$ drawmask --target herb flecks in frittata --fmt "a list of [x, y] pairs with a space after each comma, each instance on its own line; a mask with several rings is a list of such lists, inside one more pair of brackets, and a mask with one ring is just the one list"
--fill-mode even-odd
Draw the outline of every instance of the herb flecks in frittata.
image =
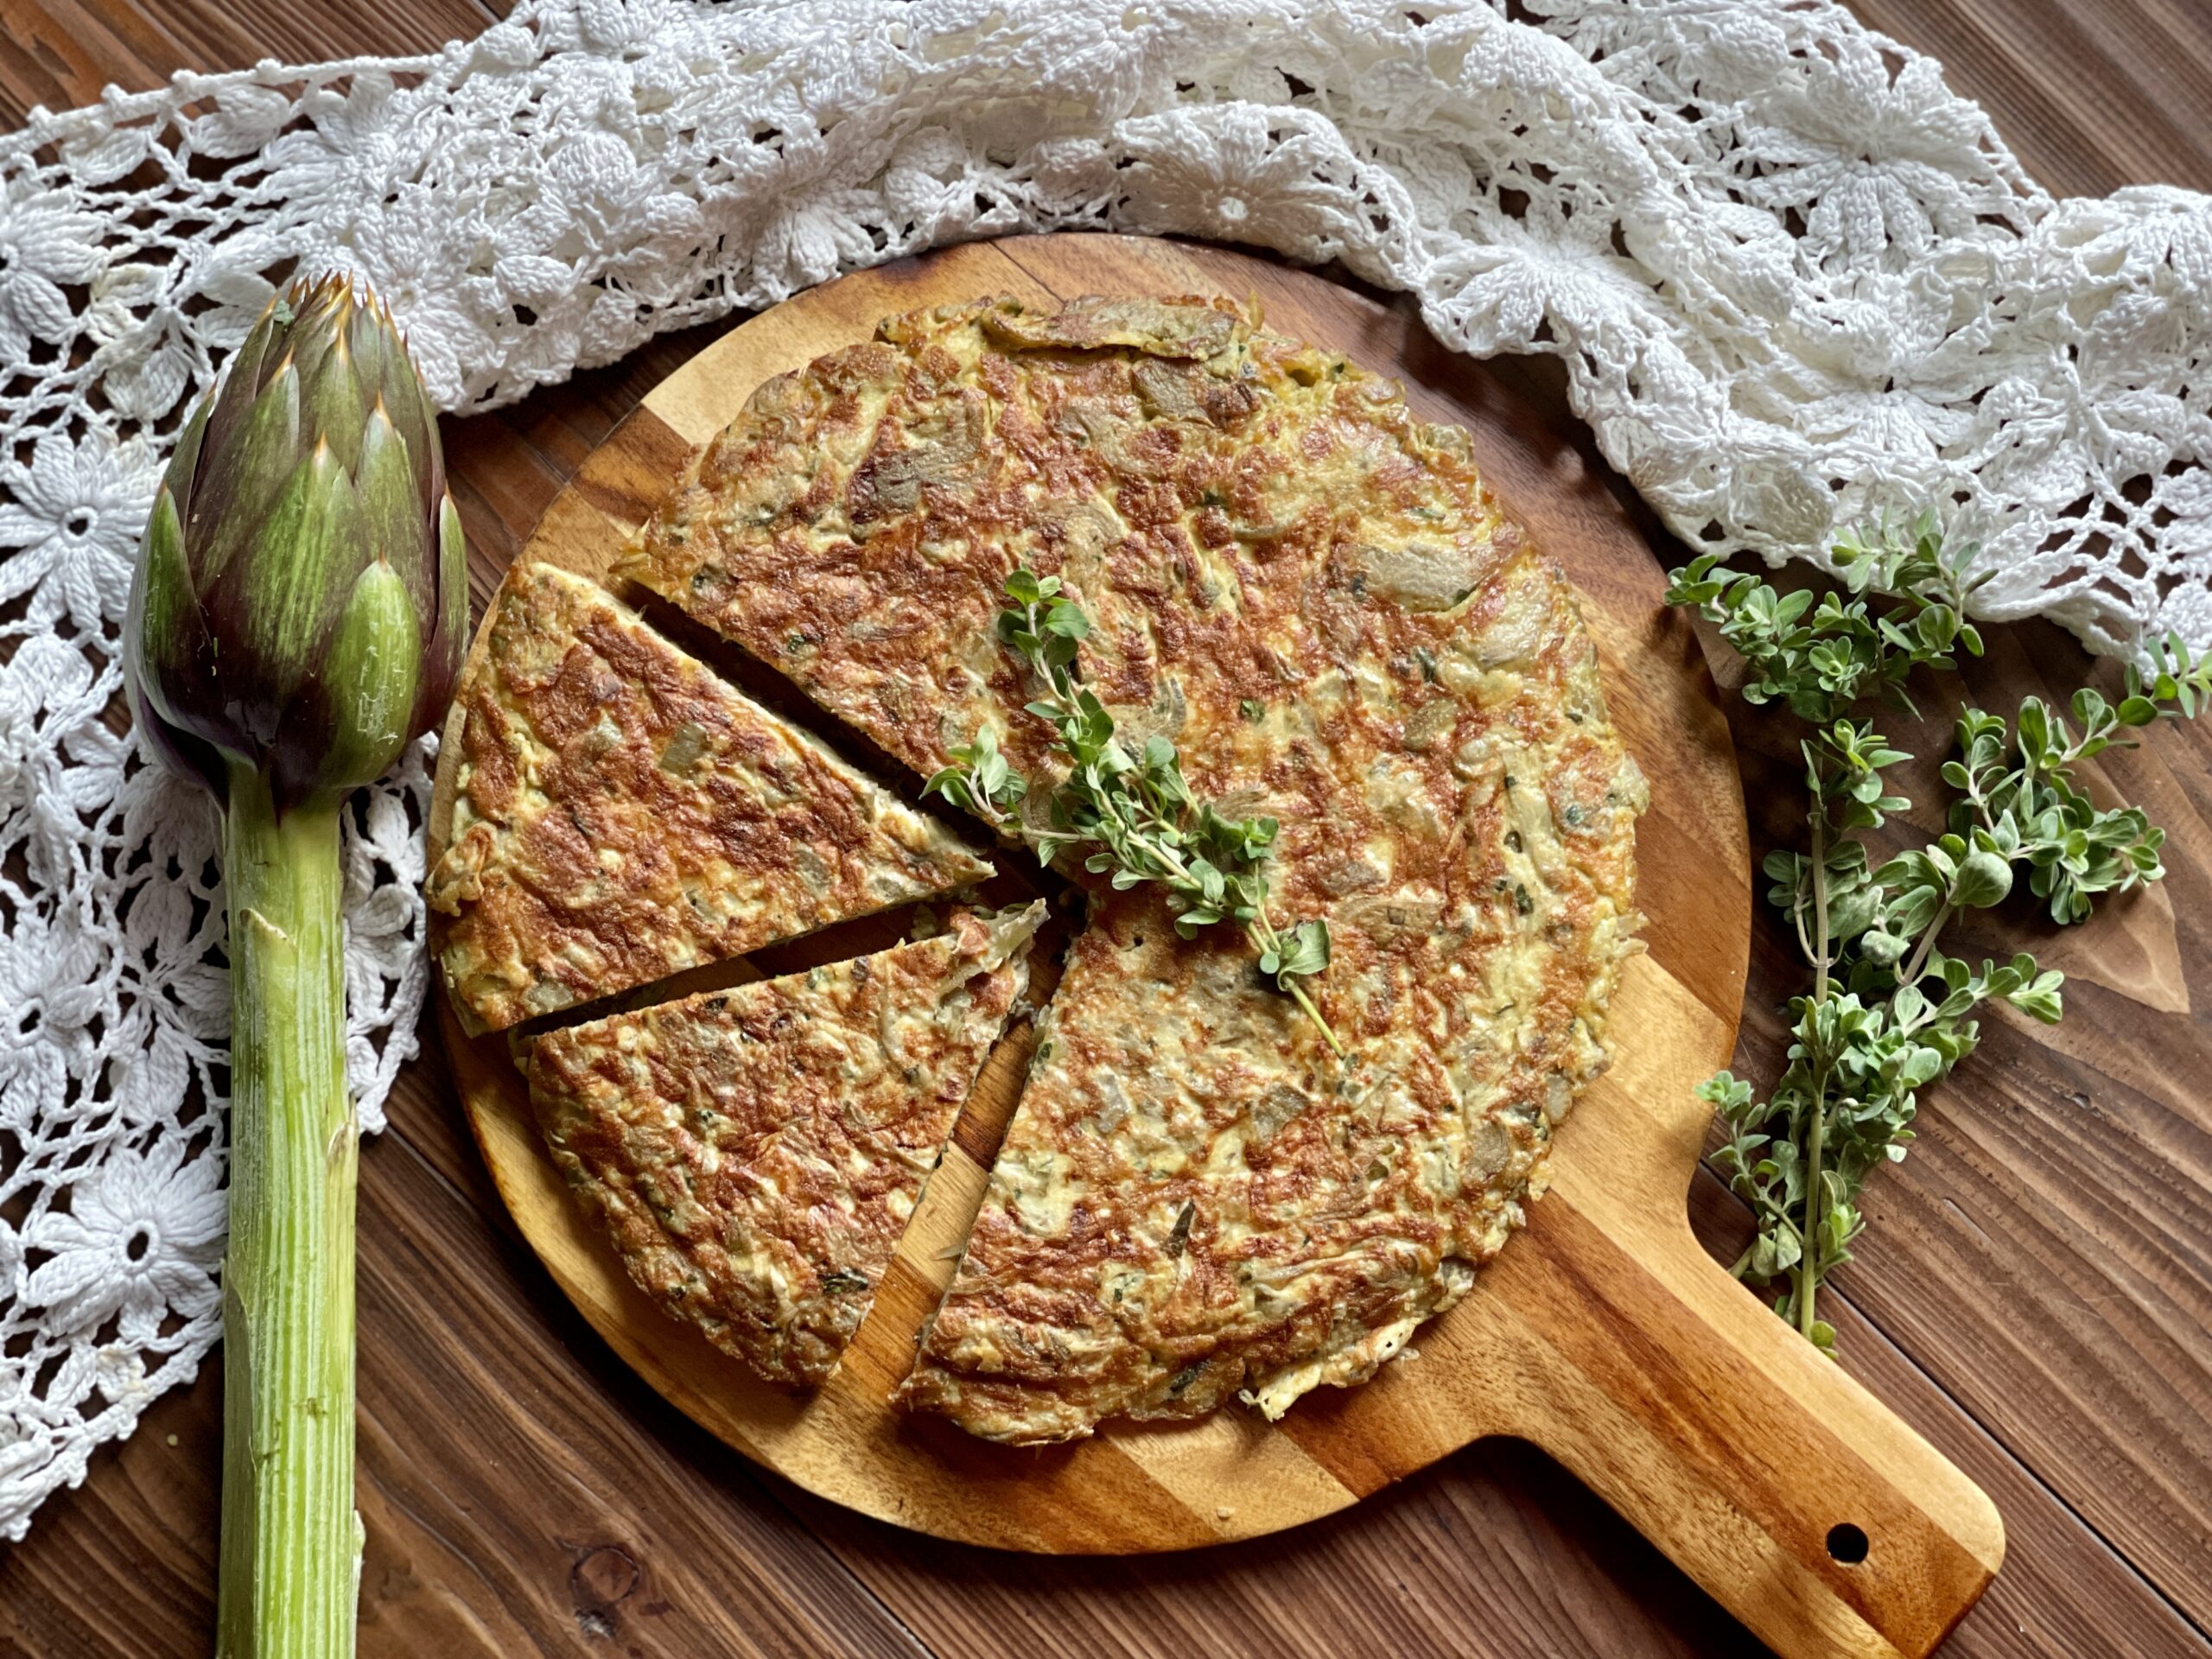
[[940, 932], [867, 956], [561, 1027], [538, 1040], [529, 1060], [532, 1109], [554, 1161], [639, 1288], [664, 1310], [772, 1382], [815, 1388], [829, 1381], [871, 1306], [942, 1146], [1027, 982], [1030, 944], [1045, 912], [1042, 904], [995, 914], [955, 909]]
[[[997, 615], [997, 638], [1044, 688], [1026, 711], [1052, 724], [1071, 770], [1049, 799], [1049, 828], [1031, 830], [1042, 862], [1049, 866], [1060, 851], [1088, 849], [1084, 867], [1122, 891], [1150, 881], [1165, 888], [1177, 931], [1185, 938], [1224, 918], [1240, 922], [1258, 955], [1260, 969], [1292, 997], [1339, 1055], [1343, 1046], [1300, 982], [1327, 969], [1331, 945], [1325, 921], [1306, 918], [1279, 931], [1268, 915], [1267, 865], [1279, 826], [1274, 817], [1228, 818], [1191, 795], [1174, 743], [1155, 734], [1135, 756], [1117, 740], [1113, 716], [1076, 676], [1080, 642], [1090, 633], [1089, 618], [1075, 601], [1062, 595], [1060, 579], [1017, 568], [1004, 585], [1010, 604]], [[998, 825], [1009, 824], [1029, 785], [999, 752], [995, 734], [986, 727], [925, 787]]]
[[991, 868], [935, 819], [909, 809], [805, 734], [720, 679], [595, 583], [543, 563], [518, 561], [493, 601], [489, 639], [460, 690], [464, 717], [449, 842], [425, 886], [429, 907], [451, 918], [441, 946], [442, 970], [470, 1028], [498, 1029], [889, 906], [939, 897], [986, 876]]
[[1911, 524], [1844, 538], [1834, 550], [1847, 586], [1844, 594], [1784, 593], [1707, 555], [1672, 573], [1669, 602], [1695, 607], [1751, 665], [1746, 700], [1784, 704], [1813, 728], [1801, 746], [1811, 802], [1808, 853], [1777, 850], [1764, 861], [1771, 901], [1789, 918], [1815, 976], [1811, 994], [1794, 999], [1788, 1065], [1767, 1100], [1726, 1071], [1701, 1087], [1730, 1132], [1713, 1161], [1753, 1210], [1758, 1233], [1733, 1268], [1739, 1278], [1784, 1286], [1775, 1309], [1824, 1351], [1834, 1351], [1834, 1330], [1815, 1315], [1817, 1289], [1864, 1230], [1854, 1200], [1872, 1170], [1905, 1157], [1919, 1090], [1944, 1077], [1977, 1044], [1976, 1007], [1996, 997], [2049, 1024], [2062, 1017], [2061, 976], [2024, 953], [1976, 969], [1936, 949], [1944, 927], [1961, 910], [1993, 908], [2011, 895], [2018, 868], [2058, 923], [2086, 920], [2095, 896], [2160, 880], [2162, 835], [2137, 807], [2101, 810], [2075, 784], [2071, 768], [2168, 714], [2194, 715], [2212, 695], [2212, 661], [2196, 662], [2176, 638], [2146, 652], [2147, 671], [2130, 668], [2119, 704], [2085, 687], [2070, 700], [2080, 735], [2037, 697], [2024, 699], [2012, 721], [1969, 706], [1956, 721], [1957, 751], [1941, 775], [1959, 795], [1948, 810], [1948, 834], [1872, 868], [1860, 833], [1910, 808], [1884, 774], [1910, 758], [1852, 711], [1874, 694], [1910, 709], [1905, 684], [1913, 669], [1955, 670], [1959, 649], [1979, 657], [1983, 642], [1964, 615], [1975, 547], [1949, 548], [1932, 513]]
[[1052, 724], [1022, 710], [1046, 689], [995, 637], [1011, 569], [1056, 574], [1091, 623], [1075, 675], [1107, 705], [1132, 760], [1154, 731], [1174, 741], [1188, 788], [1225, 816], [1280, 818], [1266, 873], [1272, 922], [1327, 918], [1327, 976], [1298, 981], [1358, 1059], [1339, 1066], [1290, 999], [1258, 978], [1255, 952], [1233, 918], [1181, 941], [1158, 881], [1122, 892], [1059, 855], [1091, 893], [961, 1262], [899, 1404], [1006, 1444], [1069, 1440], [1118, 1418], [1196, 1417], [1248, 1395], [1271, 1417], [1310, 1391], [1363, 1382], [1465, 1290], [1523, 1220], [1561, 1114], [1606, 1059], [1608, 1017], [1635, 928], [1634, 829], [1647, 793], [1607, 716], [1596, 658], [1565, 579], [1484, 486], [1466, 434], [1420, 422], [1394, 385], [1204, 301], [1131, 298], [1023, 309], [994, 300], [887, 320], [875, 339], [763, 387], [624, 568], [687, 613], [785, 671], [822, 709], [926, 779], [984, 729], [1029, 787], [1020, 828], [1043, 830], [1067, 766]]

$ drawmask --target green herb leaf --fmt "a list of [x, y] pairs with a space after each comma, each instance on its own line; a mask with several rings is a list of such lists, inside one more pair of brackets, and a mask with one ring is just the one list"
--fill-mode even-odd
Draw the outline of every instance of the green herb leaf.
[[1793, 1001], [1788, 1065], [1767, 1097], [1725, 1071], [1700, 1088], [1727, 1133], [1710, 1161], [1754, 1212], [1755, 1236], [1734, 1267], [1738, 1278], [1780, 1287], [1774, 1308], [1825, 1351], [1834, 1352], [1834, 1330], [1815, 1313], [1820, 1283], [1847, 1260], [1865, 1224], [1854, 1201], [1867, 1174], [1906, 1156], [1920, 1090], [1940, 1081], [1978, 1045], [1974, 1010], [1993, 997], [2044, 1023], [2061, 1018], [2063, 977], [2023, 955], [1976, 969], [1935, 948], [1957, 912], [2003, 906], [2026, 871], [2028, 888], [2060, 923], [2085, 920], [2099, 897], [2162, 878], [2162, 834], [2138, 807], [2099, 808], [2075, 781], [2072, 768], [2164, 717], [2192, 715], [2212, 698], [2212, 668], [2171, 637], [2145, 649], [2117, 704], [2090, 687], [2068, 699], [2072, 723], [2037, 698], [2024, 699], [2011, 720], [1969, 706], [1956, 719], [1956, 750], [1940, 774], [1954, 792], [1945, 834], [1870, 871], [1860, 834], [1908, 810], [1884, 774], [1912, 757], [1891, 745], [1857, 711], [1870, 698], [1910, 709], [1906, 682], [1917, 669], [1948, 670], [1983, 645], [1966, 612], [1980, 580], [1968, 576], [1978, 549], [1948, 544], [1935, 516], [1924, 513], [1903, 530], [1889, 524], [1840, 538], [1834, 550], [1847, 594], [1784, 593], [1706, 554], [1670, 575], [1669, 602], [1695, 607], [1746, 660], [1746, 701], [1785, 706], [1810, 727], [1801, 744], [1809, 805], [1809, 852], [1779, 849], [1764, 859], [1770, 899], [1793, 926], [1815, 974], [1813, 992]]
[[[1330, 959], [1326, 923], [1306, 918], [1279, 932], [1268, 914], [1266, 868], [1279, 828], [1273, 817], [1229, 819], [1195, 798], [1184, 777], [1176, 746], [1164, 735], [1151, 734], [1134, 758], [1120, 742], [1111, 715], [1077, 677], [1078, 644], [1090, 635], [1090, 620], [1074, 601], [1062, 596], [1061, 581], [1017, 567], [1003, 585], [1009, 604], [995, 619], [995, 637], [1020, 660], [1039, 690], [1025, 711], [1054, 728], [1054, 747], [1069, 761], [1069, 774], [1046, 801], [1047, 830], [1033, 831], [1041, 863], [1049, 866], [1060, 849], [1082, 850], [1086, 871], [1107, 876], [1116, 891], [1151, 883], [1164, 887], [1175, 928], [1185, 939], [1226, 919], [1243, 925], [1265, 975], [1292, 997], [1339, 1055], [1343, 1046], [1299, 981], [1324, 973]], [[931, 777], [925, 789], [1005, 827], [1028, 785], [1000, 755], [995, 734], [986, 728], [970, 745], [951, 750], [952, 764]], [[1249, 702], [1242, 706], [1247, 720], [1262, 717], [1265, 706]]]
[[971, 745], [955, 747], [950, 753], [954, 763], [932, 775], [924, 786], [924, 795], [938, 794], [957, 806], [975, 812], [996, 825], [1008, 823], [1013, 810], [1027, 792], [1027, 780], [1014, 772], [998, 748], [996, 734], [989, 728], [981, 729]]

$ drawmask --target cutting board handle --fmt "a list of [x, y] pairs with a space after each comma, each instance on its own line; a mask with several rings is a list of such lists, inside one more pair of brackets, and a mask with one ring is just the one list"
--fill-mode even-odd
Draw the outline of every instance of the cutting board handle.
[[1520, 1285], [1510, 1300], [1522, 1340], [1487, 1346], [1512, 1358], [1493, 1382], [1491, 1405], [1503, 1428], [1535, 1442], [1577, 1475], [1785, 1659], [1928, 1654], [1979, 1597], [2003, 1558], [2003, 1525], [1988, 1497], [1832, 1361], [1816, 1351], [1706, 1255], [1674, 1206], [1597, 1192], [1561, 1191], [1533, 1207], [1529, 1230], [1496, 1265], [1546, 1282]]

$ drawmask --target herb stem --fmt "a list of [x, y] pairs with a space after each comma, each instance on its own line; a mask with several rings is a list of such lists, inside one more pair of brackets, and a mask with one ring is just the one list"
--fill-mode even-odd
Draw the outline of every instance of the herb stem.
[[1801, 1255], [1798, 1268], [1797, 1323], [1801, 1333], [1808, 1342], [1814, 1339], [1815, 1300], [1821, 1272], [1820, 1219], [1824, 1209], [1823, 1166], [1827, 1119], [1828, 1069], [1824, 1063], [1815, 1074], [1815, 1084], [1810, 1095], [1808, 1163], [1805, 1198], [1805, 1224], [1801, 1239]]
[[1813, 961], [1815, 972], [1814, 1000], [1816, 1006], [1827, 1000], [1829, 986], [1829, 925], [1826, 873], [1826, 808], [1817, 801], [1811, 819], [1811, 857], [1815, 938]]
[[[1321, 1033], [1336, 1055], [1342, 1058], [1346, 1051], [1336, 1033], [1302, 988], [1294, 981], [1286, 987], [1299, 1006]], [[1273, 953], [1279, 957], [1286, 948], [1282, 939], [1262, 912], [1246, 928], [1248, 939], [1263, 954]]]
[[[1813, 1338], [1819, 1268], [1819, 1217], [1821, 1207], [1823, 1158], [1827, 1110], [1827, 1068], [1824, 1063], [1816, 1071], [1809, 1104], [1812, 1119], [1809, 1128], [1804, 1226], [1801, 1237], [1801, 1255], [1796, 1271], [1798, 1325], [1807, 1341]], [[1827, 811], [1825, 801], [1816, 797], [1810, 817], [1815, 976], [1813, 1001], [1815, 1009], [1827, 1000], [1830, 984], [1830, 926], [1827, 874]]]
[[1900, 986], [1915, 984], [1918, 982], [1939, 933], [1955, 912], [1955, 905], [1947, 899], [1939, 908], [1919, 939], [1913, 953], [1898, 980]]
[[[1298, 980], [1325, 971], [1330, 950], [1327, 924], [1319, 918], [1295, 921], [1286, 938], [1268, 916], [1268, 866], [1279, 827], [1274, 817], [1227, 818], [1191, 792], [1175, 745], [1162, 734], [1149, 735], [1133, 753], [1116, 734], [1113, 716], [1079, 677], [1077, 645], [1091, 632], [1090, 621], [1074, 601], [1063, 596], [1060, 578], [1017, 568], [1003, 586], [1009, 604], [997, 618], [997, 639], [1027, 672], [1035, 694], [1025, 709], [1054, 728], [1054, 747], [1069, 762], [1068, 774], [1051, 792], [1048, 829], [1029, 817], [1020, 826], [1048, 866], [1060, 848], [1088, 848], [1084, 867], [1120, 890], [1150, 882], [1167, 889], [1167, 908], [1181, 937], [1233, 917], [1260, 955], [1259, 971], [1293, 999], [1341, 1059], [1346, 1050]], [[988, 727], [929, 780], [925, 791], [977, 809], [997, 828], [1014, 821], [1010, 807], [1028, 796], [1028, 781], [1009, 766]]]

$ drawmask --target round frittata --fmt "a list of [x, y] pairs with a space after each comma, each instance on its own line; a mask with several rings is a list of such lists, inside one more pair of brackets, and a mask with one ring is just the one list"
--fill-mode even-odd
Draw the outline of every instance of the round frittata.
[[1025, 1443], [1083, 1436], [1109, 1418], [1194, 1415], [1242, 1393], [1272, 1417], [1313, 1386], [1360, 1382], [1465, 1290], [1541, 1189], [1550, 1130], [1605, 1058], [1605, 1008], [1636, 931], [1632, 842], [1645, 785], [1608, 722], [1595, 654], [1566, 580], [1485, 490], [1463, 432], [1417, 421], [1398, 388], [1332, 353], [1280, 337], [1225, 302], [1084, 300], [1045, 312], [1005, 299], [889, 319], [874, 339], [766, 385], [707, 452], [620, 569], [782, 672], [825, 709], [922, 776], [988, 728], [1041, 800], [1059, 769], [1028, 685], [993, 631], [1005, 578], [1018, 566], [1060, 578], [1093, 621], [1077, 666], [1127, 735], [1168, 737], [1195, 791], [1227, 811], [1281, 822], [1270, 878], [1278, 916], [1325, 918], [1334, 958], [1312, 992], [1346, 1050], [1339, 1058], [1225, 928], [1180, 940], [1157, 893], [1091, 886], [1080, 932], [965, 1254], [899, 1400], [988, 1437]]

